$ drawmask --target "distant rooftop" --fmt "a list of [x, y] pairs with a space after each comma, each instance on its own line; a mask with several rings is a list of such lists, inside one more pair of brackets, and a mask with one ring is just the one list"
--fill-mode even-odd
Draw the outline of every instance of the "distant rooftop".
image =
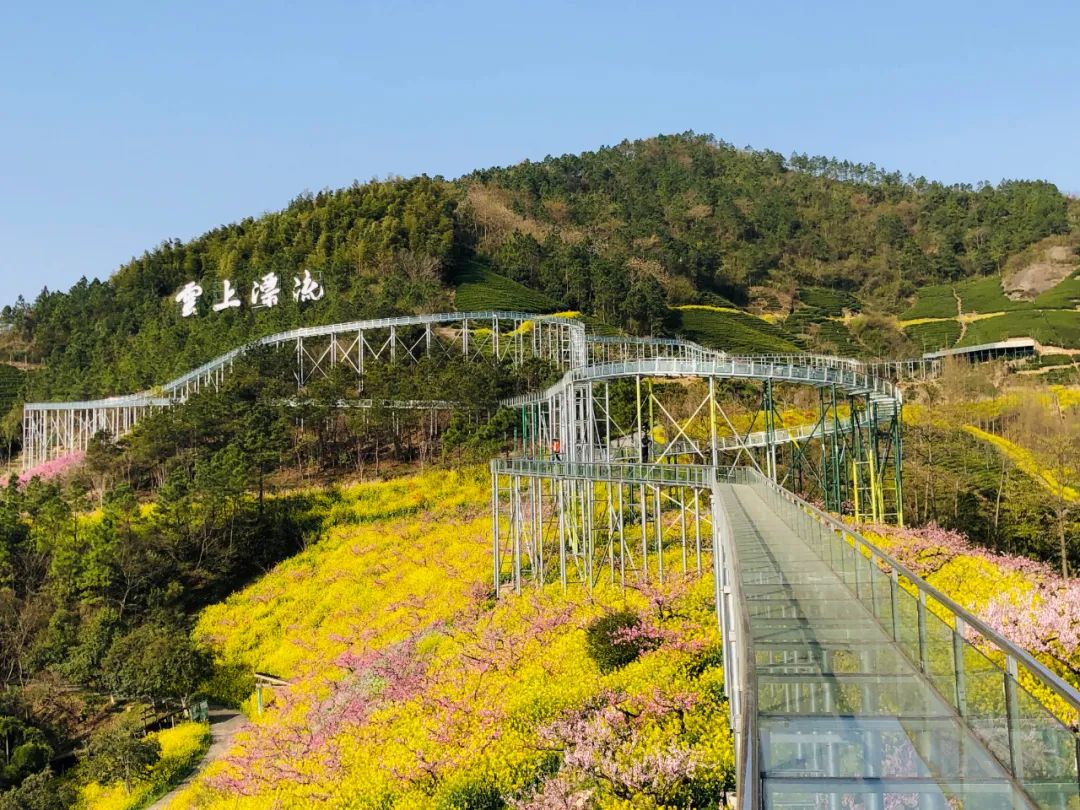
[[963, 357], [969, 359], [987, 359], [1000, 356], [1014, 356], [1034, 353], [1036, 349], [1036, 341], [1031, 338], [1011, 338], [1003, 341], [957, 348], [947, 349], [924, 353], [923, 358], [927, 360], [942, 359], [948, 357]]

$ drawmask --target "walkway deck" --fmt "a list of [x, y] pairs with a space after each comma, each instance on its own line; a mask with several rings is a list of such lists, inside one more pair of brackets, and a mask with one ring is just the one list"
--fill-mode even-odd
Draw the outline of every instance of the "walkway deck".
[[[763, 807], [820, 809], [975, 808], [982, 810], [1033, 806], [1007, 773], [870, 612], [815, 549], [837, 538], [807, 531], [814, 546], [800, 538], [750, 485], [723, 485], [722, 492], [740, 562], [756, 667], [759, 762]], [[1062, 796], [1047, 806], [1071, 807]]]

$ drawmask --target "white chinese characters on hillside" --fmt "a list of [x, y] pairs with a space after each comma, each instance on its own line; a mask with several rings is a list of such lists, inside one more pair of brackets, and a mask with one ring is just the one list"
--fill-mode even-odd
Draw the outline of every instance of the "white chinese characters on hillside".
[[251, 297], [251, 305], [261, 307], [275, 307], [279, 301], [280, 291], [279, 279], [276, 273], [272, 272], [253, 282]]
[[[275, 272], [270, 272], [253, 281], [250, 297], [250, 303], [253, 308], [273, 308], [280, 302], [282, 291], [279, 277]], [[294, 277], [292, 298], [302, 304], [321, 300], [325, 294], [325, 290], [320, 282], [312, 277], [310, 270], [305, 269], [302, 277]], [[180, 314], [184, 319], [198, 314], [198, 302], [204, 291], [197, 281], [189, 281], [173, 298], [180, 306]], [[231, 280], [226, 279], [222, 283], [221, 299], [211, 307], [214, 313], [241, 307], [243, 302]]]
[[196, 307], [198, 299], [203, 294], [203, 289], [195, 282], [188, 282], [175, 297], [175, 301], [181, 304], [181, 316], [186, 318], [196, 314]]
[[320, 300], [324, 296], [324, 291], [321, 285], [313, 280], [310, 274], [310, 271], [305, 269], [303, 280], [294, 277], [294, 285], [293, 298], [301, 303]]
[[213, 311], [219, 312], [229, 308], [236, 308], [240, 307], [241, 303], [240, 299], [236, 295], [229, 280], [223, 281], [223, 300], [213, 306]]

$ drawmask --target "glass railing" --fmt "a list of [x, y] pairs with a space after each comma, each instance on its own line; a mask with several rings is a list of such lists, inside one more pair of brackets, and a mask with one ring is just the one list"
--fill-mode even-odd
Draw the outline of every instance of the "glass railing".
[[519, 458], [493, 460], [492, 465], [492, 474], [585, 479], [585, 480], [642, 483], [668, 486], [709, 487], [715, 480], [714, 468], [706, 465], [560, 461]]
[[[908, 660], [972, 734], [1013, 779], [1018, 806], [1071, 809], [1080, 807], [1080, 737], [1077, 730], [1080, 693], [1027, 652], [1016, 646], [855, 531], [752, 470], [739, 469], [734, 480], [750, 484], [775, 513], [829, 566]], [[899, 705], [907, 699], [903, 682], [890, 699]], [[949, 743], [936, 740], [938, 758], [949, 756]], [[956, 795], [970, 795], [970, 787], [951, 791]], [[981, 807], [970, 798], [961, 805], [966, 808]]]

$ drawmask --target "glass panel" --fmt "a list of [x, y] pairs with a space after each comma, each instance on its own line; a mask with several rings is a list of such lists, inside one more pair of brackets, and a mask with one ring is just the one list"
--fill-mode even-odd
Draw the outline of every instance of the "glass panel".
[[890, 717], [822, 717], [764, 718], [759, 728], [761, 740], [761, 770], [767, 776], [814, 774], [830, 778], [874, 778], [1001, 779], [1000, 767], [971, 738], [955, 718], [924, 719], [908, 721]]
[[925, 616], [925, 655], [927, 666], [927, 673], [931, 681], [938, 691], [952, 706], [956, 707], [956, 670], [954, 658], [954, 630], [928, 609]]
[[[738, 513], [735, 543], [744, 571], [744, 591], [754, 644], [758, 737], [765, 807], [786, 808], [992, 810], [1035, 805], [1078, 810], [1075, 738], [1022, 689], [1016, 689], [1014, 736], [1021, 747], [1022, 781], [1031, 791], [1023, 797], [1009, 776], [1010, 754], [1003, 666], [955, 634], [948, 621], [934, 614], [933, 603], [921, 612], [917, 598], [861, 553], [829, 531], [820, 532], [823, 559], [814, 553], [820, 531], [808, 523], [799, 533], [799, 520], [809, 520], [783, 504], [766, 505], [744, 487], [729, 506]], [[850, 589], [858, 565], [859, 597]], [[790, 523], [778, 517], [774, 509], [787, 510]]]
[[920, 653], [918, 627], [918, 610], [917, 599], [898, 583], [894, 583], [891, 587], [893, 591], [897, 618], [896, 627], [898, 635], [897, 642], [911, 661], [916, 662], [920, 660]]
[[965, 640], [962, 647], [964, 695], [964, 715], [969, 726], [1004, 766], [1009, 762], [1009, 748], [1003, 671], [985, 655]]
[[1021, 780], [1024, 784], [1049, 783], [1054, 786], [1071, 782], [1074, 791], [1069, 796], [1080, 796], [1080, 788], [1077, 784], [1077, 759], [1079, 754], [1077, 739], [1074, 733], [1060, 725], [1030, 693], [1018, 686], [1016, 692], [1017, 702], [1018, 728], [1014, 729], [1014, 741], [1020, 752]]
[[764, 805], [769, 810], [784, 808], [821, 808], [825, 810], [869, 810], [875, 808], [952, 808], [956, 810], [1013, 810], [1026, 805], [1007, 781], [970, 783], [958, 782], [939, 784], [936, 780], [902, 779], [875, 781], [854, 780], [833, 785], [826, 789], [809, 779], [797, 779], [766, 778], [763, 783]]
[[873, 606], [874, 614], [881, 625], [890, 636], [892, 634], [893, 618], [891, 591], [891, 578], [874, 564], [871, 568], [871, 581], [870, 586], [873, 591]]
[[873, 615], [875, 607], [875, 603], [872, 577], [873, 573], [871, 569], [874, 567], [870, 558], [859, 552], [856, 558], [859, 567], [858, 574], [858, 594], [861, 601], [865, 608]]

